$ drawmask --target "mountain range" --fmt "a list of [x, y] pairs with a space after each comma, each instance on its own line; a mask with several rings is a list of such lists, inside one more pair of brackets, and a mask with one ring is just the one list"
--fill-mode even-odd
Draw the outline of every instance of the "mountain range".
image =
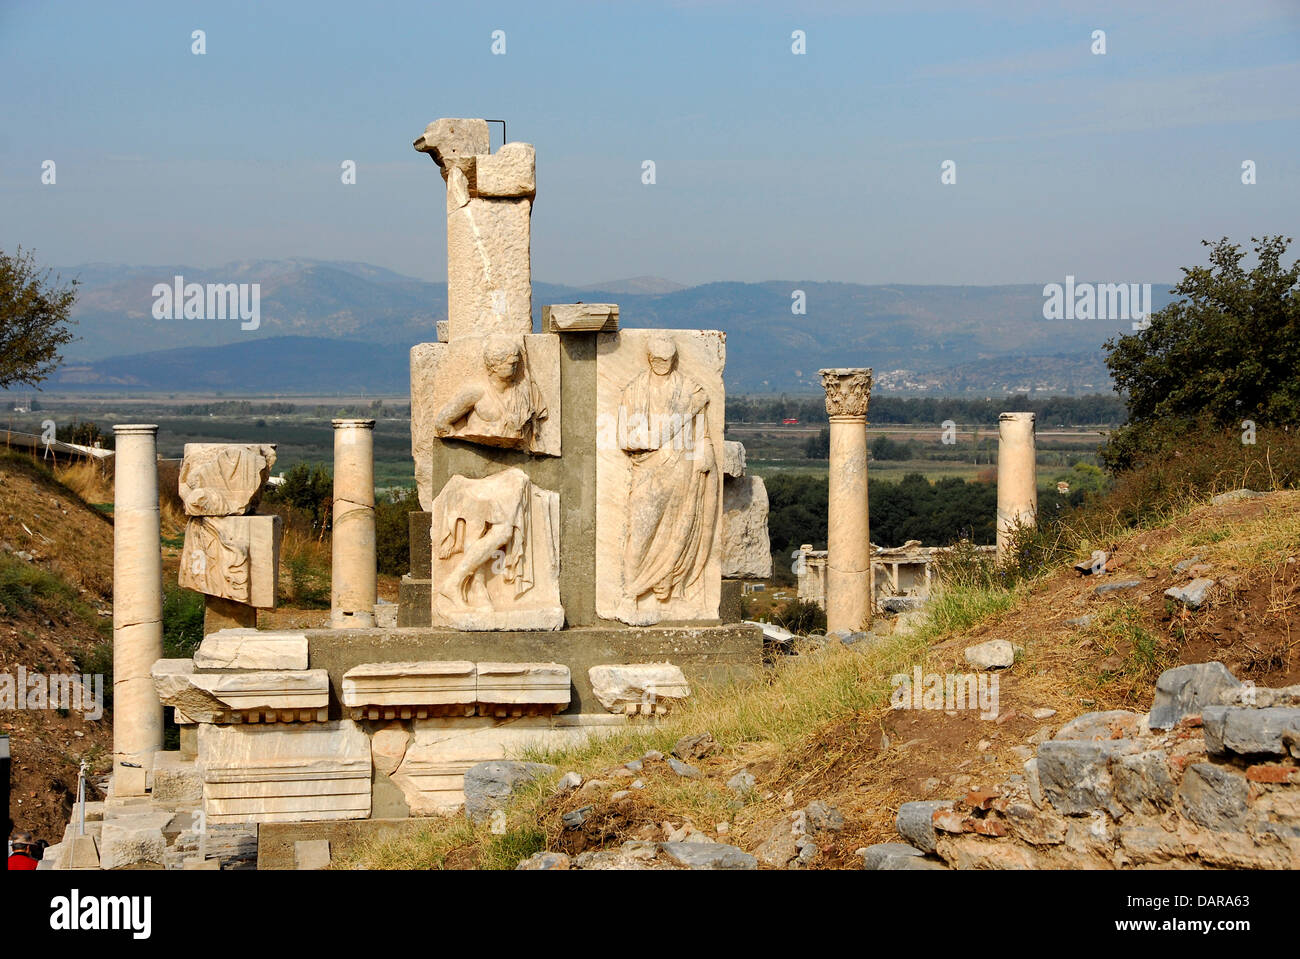
[[[46, 383], [46, 390], [107, 389], [281, 393], [406, 393], [408, 348], [435, 338], [435, 323], [446, 316], [446, 284], [416, 279], [365, 263], [292, 259], [235, 262], [220, 267], [84, 265], [56, 271], [81, 280], [73, 315], [79, 340], [68, 348], [66, 365]], [[534, 324], [544, 303], [619, 302], [621, 326], [724, 330], [728, 334], [726, 384], [729, 392], [818, 392], [820, 367], [872, 366], [881, 391], [929, 394], [1084, 393], [1111, 389], [1100, 348], [1107, 339], [1130, 329], [1129, 320], [1044, 320], [1042, 285], [960, 286], [880, 285], [809, 281], [717, 282], [687, 287], [661, 278], [643, 276], [584, 286], [533, 282]], [[172, 285], [177, 275], [187, 283], [257, 283], [260, 291], [260, 322], [256, 330], [243, 330], [239, 319], [154, 319], [155, 285]], [[1151, 308], [1156, 311], [1171, 300], [1167, 284], [1152, 284]]]

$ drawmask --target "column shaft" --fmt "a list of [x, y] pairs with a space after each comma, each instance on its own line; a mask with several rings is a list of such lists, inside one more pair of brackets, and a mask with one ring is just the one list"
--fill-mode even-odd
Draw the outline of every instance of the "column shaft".
[[1013, 532], [1018, 525], [1030, 525], [1035, 522], [1037, 502], [1035, 431], [1035, 414], [1025, 412], [1001, 413], [999, 423], [999, 445], [997, 483], [997, 519], [996, 534], [998, 560], [1003, 561], [1012, 546]]
[[156, 442], [157, 425], [123, 425], [115, 426], [113, 664], [113, 791], [115, 796], [144, 795], [146, 771], [151, 767], [155, 752], [163, 748], [163, 710], [150, 675], [153, 664], [162, 657], [162, 571]]
[[374, 420], [356, 419], [334, 419], [334, 469], [332, 551], [331, 625], [335, 627], [374, 627], [374, 606], [377, 600], [377, 580], [374, 497], [373, 438]]
[[830, 459], [828, 509], [827, 627], [831, 632], [837, 629], [859, 630], [870, 623], [872, 594], [870, 555], [866, 427], [866, 416], [832, 416], [830, 424]]
[[827, 629], [856, 631], [868, 628], [871, 620], [873, 583], [871, 570], [867, 465], [866, 421], [873, 372], [866, 368], [840, 368], [819, 370], [826, 393], [826, 408], [829, 419], [828, 553], [825, 572]]

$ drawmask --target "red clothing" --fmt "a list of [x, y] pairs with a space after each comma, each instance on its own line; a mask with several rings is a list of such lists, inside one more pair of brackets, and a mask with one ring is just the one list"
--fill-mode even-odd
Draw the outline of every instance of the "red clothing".
[[37, 860], [23, 853], [15, 852], [8, 857], [8, 870], [36, 870], [38, 865]]

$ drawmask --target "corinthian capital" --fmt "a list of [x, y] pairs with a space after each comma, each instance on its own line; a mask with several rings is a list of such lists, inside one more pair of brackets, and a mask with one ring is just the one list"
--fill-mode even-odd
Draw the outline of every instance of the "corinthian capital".
[[868, 368], [836, 368], [819, 370], [826, 393], [826, 409], [829, 416], [866, 416], [872, 383], [872, 370]]

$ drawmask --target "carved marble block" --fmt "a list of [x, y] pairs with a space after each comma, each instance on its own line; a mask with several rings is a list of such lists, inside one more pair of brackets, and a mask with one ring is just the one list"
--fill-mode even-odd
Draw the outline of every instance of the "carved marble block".
[[597, 483], [596, 608], [598, 615], [638, 626], [665, 621], [716, 621], [721, 590], [721, 561], [725, 335], [718, 331], [679, 331], [625, 330], [597, 336]]
[[481, 662], [478, 666], [477, 697], [480, 715], [546, 715], [561, 711], [569, 705], [571, 680], [570, 670], [566, 665], [555, 663]]
[[560, 341], [558, 335], [532, 334], [521, 336], [462, 336], [452, 343], [423, 343], [411, 348], [412, 446], [418, 494], [422, 509], [431, 511], [433, 498], [431, 456], [434, 444], [444, 439], [454, 439], [554, 456], [561, 455]]
[[467, 630], [560, 629], [565, 618], [559, 597], [559, 494], [533, 485], [522, 470], [511, 468], [478, 480], [453, 475], [432, 503], [431, 532], [433, 561], [432, 613], [434, 624]]
[[447, 345], [433, 380], [433, 431], [439, 438], [454, 438], [482, 444], [551, 455], [560, 455], [560, 430], [559, 337], [540, 335], [515, 336], [495, 334], [463, 337]]
[[203, 724], [198, 727], [198, 765], [203, 777], [203, 805], [207, 823], [288, 822], [367, 818], [370, 814], [372, 769], [370, 741], [365, 731], [349, 720], [290, 726], [220, 726]]
[[178, 577], [180, 586], [259, 608], [271, 608], [275, 605], [278, 580], [281, 521], [279, 516], [203, 516], [191, 518], [187, 524]]
[[235, 516], [251, 512], [276, 460], [275, 446], [267, 444], [236, 445], [230, 444], [186, 443], [179, 478], [179, 493], [188, 516]]
[[573, 304], [555, 304], [542, 306], [542, 328], [544, 333], [589, 332], [613, 332], [618, 329], [619, 309], [618, 304], [600, 303], [577, 303]]
[[593, 691], [600, 702], [609, 712], [631, 714], [639, 713], [652, 714], [667, 712], [668, 701], [682, 700], [690, 696], [690, 688], [680, 667], [666, 663], [596, 665], [590, 668], [588, 672]]
[[473, 715], [476, 711], [476, 665], [468, 661], [429, 661], [362, 664], [345, 673], [342, 684], [342, 701], [354, 719], [428, 718], [432, 716]]
[[728, 475], [724, 482], [723, 519], [722, 574], [724, 578], [739, 579], [765, 579], [771, 577], [773, 571], [768, 524], [769, 500], [763, 480], [755, 474], [736, 478]]

